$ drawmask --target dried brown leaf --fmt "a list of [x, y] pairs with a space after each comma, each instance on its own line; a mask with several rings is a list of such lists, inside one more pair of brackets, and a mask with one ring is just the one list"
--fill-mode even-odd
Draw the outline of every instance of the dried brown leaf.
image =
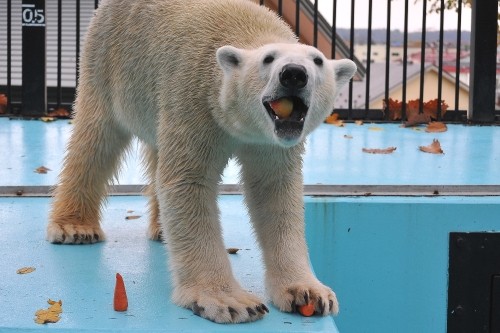
[[446, 132], [447, 130], [447, 125], [441, 122], [430, 122], [427, 126], [426, 130], [424, 131], [429, 132]]
[[325, 121], [327, 124], [331, 124], [336, 126], [339, 127], [343, 127], [344, 125], [344, 121], [339, 119], [339, 114], [337, 113], [333, 113], [325, 119]]
[[15, 272], [18, 274], [27, 274], [31, 273], [37, 269], [33, 267], [24, 267], [19, 269]]
[[50, 171], [52, 170], [44, 166], [41, 166], [37, 168], [33, 171], [40, 174], [47, 174], [48, 171]]
[[228, 253], [229, 254], [235, 254], [240, 250], [237, 248], [228, 248], [226, 249]]
[[39, 324], [54, 323], [58, 322], [60, 319], [59, 315], [62, 313], [62, 301], [60, 300], [57, 302], [50, 299], [47, 301], [50, 306], [46, 309], [41, 309], [36, 311], [35, 313], [36, 319], [35, 317], [35, 322]]
[[349, 135], [345, 134], [347, 135], [344, 135], [344, 138], [349, 139], [353, 139], [353, 136]]
[[51, 117], [69, 117], [71, 116], [70, 112], [66, 109], [62, 107], [60, 107], [52, 111], [48, 112], [48, 116]]
[[126, 220], [131, 220], [138, 219], [142, 216], [138, 215], [130, 215], [125, 217]]
[[362, 148], [362, 151], [366, 153], [377, 154], [390, 154], [394, 152], [397, 148], [395, 147], [387, 147], [389, 148], [379, 149], [374, 149]]
[[432, 143], [430, 145], [426, 146], [419, 146], [419, 149], [424, 152], [428, 153], [437, 154], [444, 154], [444, 152], [441, 147], [440, 142], [436, 139], [434, 139]]

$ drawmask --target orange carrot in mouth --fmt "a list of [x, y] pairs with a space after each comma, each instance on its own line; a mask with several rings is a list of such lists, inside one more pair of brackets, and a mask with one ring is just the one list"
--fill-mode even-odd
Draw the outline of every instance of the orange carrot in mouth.
[[118, 272], [116, 275], [116, 281], [114, 293], [114, 303], [113, 301], [114, 310], [122, 312], [122, 311], [126, 311], [128, 307], [128, 301], [125, 287], [124, 282], [122, 277]]

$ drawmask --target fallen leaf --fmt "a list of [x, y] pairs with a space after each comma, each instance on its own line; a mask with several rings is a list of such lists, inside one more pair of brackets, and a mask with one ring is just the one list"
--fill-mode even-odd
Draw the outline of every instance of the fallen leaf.
[[424, 152], [428, 153], [437, 154], [444, 154], [444, 152], [441, 148], [440, 142], [436, 139], [434, 139], [432, 143], [430, 145], [426, 146], [419, 146], [419, 149]]
[[52, 117], [40, 117], [40, 120], [44, 122], [51, 122], [56, 120], [56, 118]]
[[441, 122], [430, 122], [427, 126], [426, 130], [424, 131], [429, 132], [446, 132], [447, 130], [447, 125]]
[[325, 122], [328, 124], [331, 124], [339, 127], [343, 127], [344, 125], [344, 124], [343, 120], [337, 119], [339, 118], [339, 114], [338, 113], [334, 113], [332, 114], [326, 118]]
[[128, 214], [133, 213], [134, 213], [134, 210], [127, 210], [127, 212]]
[[142, 216], [138, 215], [129, 215], [131, 216], [126, 216], [125, 219], [127, 220], [131, 220], [138, 219]]
[[402, 117], [402, 102], [390, 98], [387, 102], [384, 98], [384, 109], [388, 114], [388, 119], [393, 121], [396, 120], [400, 120]]
[[237, 248], [228, 248], [226, 249], [229, 254], [235, 254], [240, 250]]
[[348, 139], [352, 139], [354, 137], [350, 135], [345, 134], [347, 135], [344, 135], [344, 138]]
[[7, 108], [8, 100], [5, 94], [0, 94], [0, 114], [5, 114], [7, 112]]
[[60, 319], [59, 315], [62, 313], [62, 301], [60, 300], [57, 302], [50, 299], [47, 301], [50, 306], [46, 309], [41, 309], [36, 311], [35, 313], [36, 319], [35, 317], [35, 322], [39, 324], [54, 323], [58, 322]]
[[389, 148], [381, 149], [374, 149], [362, 148], [362, 151], [366, 153], [377, 154], [389, 154], [393, 152], [398, 148], [394, 147], [387, 147]]
[[33, 171], [40, 174], [47, 174], [48, 171], [51, 171], [51, 169], [45, 167], [45, 166], [41, 166], [39, 167]]
[[383, 128], [379, 127], [372, 127], [374, 126], [370, 127], [369, 126], [368, 130], [377, 131], [383, 131]]
[[416, 112], [408, 112], [407, 117], [408, 121], [405, 122], [405, 127], [409, 127], [421, 124], [429, 123], [431, 121], [431, 117], [428, 115], [424, 113], [419, 113], [418, 111]]
[[48, 116], [51, 117], [69, 117], [71, 116], [70, 112], [66, 109], [62, 107], [60, 107], [52, 111], [48, 112]]
[[[437, 97], [436, 99], [428, 101], [423, 103], [423, 112], [429, 116], [433, 119], [438, 119], [437, 115], [438, 105], [439, 103]], [[442, 117], [446, 112], [448, 108], [447, 102], [446, 104], [444, 100], [441, 100], [441, 111], [440, 113]]]
[[27, 274], [31, 273], [36, 270], [34, 267], [24, 267], [19, 269], [15, 272], [18, 274]]

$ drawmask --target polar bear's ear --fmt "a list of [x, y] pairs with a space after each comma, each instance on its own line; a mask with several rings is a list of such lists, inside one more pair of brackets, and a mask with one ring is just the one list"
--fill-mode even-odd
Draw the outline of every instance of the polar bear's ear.
[[230, 72], [234, 69], [241, 65], [243, 58], [243, 54], [244, 50], [228, 45], [219, 48], [216, 52], [217, 61], [220, 67], [226, 72]]
[[354, 62], [348, 59], [343, 59], [339, 60], [332, 60], [335, 74], [336, 78], [337, 86], [339, 88], [348, 82], [354, 75], [357, 69], [357, 67]]

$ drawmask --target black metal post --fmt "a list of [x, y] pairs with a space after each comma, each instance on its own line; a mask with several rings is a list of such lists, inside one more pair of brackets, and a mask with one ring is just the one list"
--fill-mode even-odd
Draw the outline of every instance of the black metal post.
[[12, 103], [12, 94], [11, 83], [12, 79], [11, 77], [12, 71], [11, 69], [12, 65], [12, 61], [11, 57], [12, 53], [12, 49], [11, 14], [12, 11], [11, 6], [11, 0], [8, 0], [7, 5], [7, 112], [13, 112], [11, 107]]
[[471, 65], [470, 88], [468, 119], [474, 122], [481, 123], [486, 123], [493, 122], [495, 117], [496, 68], [497, 28], [497, 22], [498, 2], [495, 0], [472, 1], [471, 54]]
[[58, 23], [57, 28], [58, 26], [57, 33], [57, 107], [60, 108], [62, 101], [62, 0], [58, 0]]
[[423, 113], [424, 95], [425, 71], [426, 61], [425, 63], [426, 45], [426, 29], [427, 7], [427, 1], [423, 1], [422, 18], [422, 26], [421, 49], [420, 79], [419, 92], [419, 113]]
[[368, 117], [367, 116], [370, 105], [370, 90], [371, 68], [371, 54], [372, 32], [372, 17], [373, 5], [372, 0], [369, 0], [368, 7], [368, 21], [367, 44], [367, 56], [366, 75], [365, 98], [365, 109], [364, 118]]
[[23, 0], [22, 3], [22, 114], [28, 116], [40, 116], [46, 114], [47, 102], [46, 75], [46, 32], [45, 25], [46, 23], [45, 0]]
[[337, 0], [333, 0], [332, 22], [332, 43], [331, 48], [332, 46], [331, 53], [331, 58], [334, 59], [336, 58], [336, 28], [337, 8]]
[[387, 0], [387, 14], [386, 37], [386, 48], [385, 71], [385, 91], [384, 95], [385, 103], [385, 119], [387, 120], [389, 116], [389, 111], [388, 107], [389, 103], [389, 92], [390, 84], [389, 80], [390, 68], [390, 57], [391, 35], [391, 0]]

